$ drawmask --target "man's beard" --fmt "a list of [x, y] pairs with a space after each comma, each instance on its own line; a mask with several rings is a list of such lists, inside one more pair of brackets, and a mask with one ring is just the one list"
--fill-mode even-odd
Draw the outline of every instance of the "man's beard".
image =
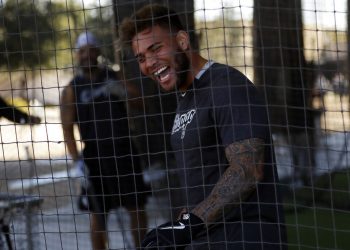
[[186, 84], [188, 73], [189, 75], [190, 66], [190, 62], [184, 51], [178, 49], [176, 54], [175, 57], [175, 63], [176, 67], [177, 79], [176, 86], [178, 90], [181, 86]]

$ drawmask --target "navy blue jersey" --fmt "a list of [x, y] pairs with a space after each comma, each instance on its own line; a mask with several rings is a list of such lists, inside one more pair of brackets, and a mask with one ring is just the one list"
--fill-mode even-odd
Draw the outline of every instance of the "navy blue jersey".
[[99, 73], [96, 80], [92, 82], [79, 75], [74, 78], [71, 82], [75, 93], [76, 101], [76, 122], [79, 126], [79, 130], [84, 146], [83, 152], [84, 160], [89, 169], [89, 177], [90, 183], [89, 192], [94, 194], [91, 210], [98, 212], [108, 211], [112, 208], [123, 206], [129, 207], [143, 206], [146, 201], [148, 187], [143, 182], [141, 162], [130, 137], [130, 133], [126, 105], [126, 90], [124, 84], [116, 78], [116, 73], [107, 69], [100, 69]]
[[244, 218], [257, 218], [264, 217], [273, 221], [279, 221], [283, 217], [280, 205], [280, 197], [276, 184], [278, 180], [273, 154], [273, 148], [268, 124], [266, 106], [262, 97], [255, 86], [239, 71], [226, 65], [214, 63], [202, 74], [200, 78], [195, 80], [184, 96], [180, 95], [171, 137], [172, 146], [174, 151], [181, 181], [186, 194], [186, 204], [190, 210], [208, 196], [217, 182], [229, 165], [225, 155], [225, 147], [237, 141], [253, 138], [262, 138], [265, 142], [265, 155], [264, 178], [257, 186], [257, 190], [244, 201], [237, 205], [234, 210], [225, 211], [226, 219], [235, 220], [240, 220]]
[[92, 82], [79, 75], [74, 78], [71, 83], [74, 89], [76, 98], [76, 123], [78, 124], [81, 137], [85, 145], [84, 150], [84, 155], [88, 157], [113, 156], [122, 156], [130, 153], [130, 138], [127, 114], [123, 92], [125, 93], [124, 85], [116, 79], [115, 72], [106, 69], [100, 71], [96, 80]]

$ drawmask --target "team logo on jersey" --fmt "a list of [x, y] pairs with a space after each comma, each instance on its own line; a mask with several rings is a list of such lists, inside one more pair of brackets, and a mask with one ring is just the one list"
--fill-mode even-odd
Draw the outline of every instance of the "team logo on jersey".
[[80, 99], [82, 103], [89, 103], [101, 97], [103, 98], [107, 98], [111, 95], [117, 96], [121, 98], [125, 97], [126, 93], [123, 85], [122, 84], [112, 80], [105, 81], [105, 84], [102, 85], [94, 88], [88, 88], [83, 90], [80, 95]]
[[181, 131], [181, 138], [182, 140], [185, 136], [186, 130], [187, 125], [191, 123], [195, 114], [196, 114], [196, 110], [194, 109], [191, 110], [181, 115], [180, 114], [176, 114], [172, 130], [172, 135], [179, 131]]

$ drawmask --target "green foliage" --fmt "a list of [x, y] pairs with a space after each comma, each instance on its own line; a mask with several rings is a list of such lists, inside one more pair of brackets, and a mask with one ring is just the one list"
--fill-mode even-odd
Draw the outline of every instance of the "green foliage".
[[295, 207], [300, 208], [317, 205], [317, 206], [328, 207], [332, 207], [338, 209], [350, 209], [350, 170], [341, 170], [330, 173], [327, 173], [316, 178], [312, 186], [306, 186], [296, 189], [289, 189], [285, 188], [284, 193], [286, 208], [287, 210], [291, 209], [293, 211]]
[[295, 189], [285, 190], [285, 194], [284, 205], [286, 213], [286, 217], [289, 249], [349, 249], [350, 218], [350, 214], [349, 210], [350, 206], [350, 170], [347, 169], [325, 174], [316, 178], [312, 186]]
[[287, 224], [288, 240], [289, 250], [296, 249], [349, 249], [349, 245], [350, 221], [350, 213], [347, 209], [343, 211], [329, 208], [321, 208], [309, 207], [296, 214], [287, 214], [286, 220]]
[[104, 7], [102, 6], [96, 6], [88, 11], [86, 17], [86, 26], [98, 37], [103, 55], [107, 57], [109, 61], [114, 61], [113, 33], [113, 9], [109, 6]]
[[26, 67], [33, 67], [42, 63], [46, 63], [52, 55], [46, 51], [43, 51], [43, 48], [47, 43], [52, 41], [54, 30], [50, 21], [45, 12], [37, 8], [32, 1], [20, 0], [8, 0], [0, 11], [0, 15], [3, 24], [1, 29], [0, 52], [0, 65], [6, 65], [10, 71], [21, 66]]
[[70, 67], [73, 63], [73, 56], [72, 49], [74, 46], [75, 40], [79, 31], [80, 30], [84, 29], [85, 24], [84, 21], [84, 11], [81, 9], [71, 1], [67, 4], [63, 3], [54, 3], [50, 1], [45, 3], [44, 5], [47, 12], [47, 17], [52, 24], [54, 30], [53, 37], [53, 42], [48, 44], [44, 49], [52, 54], [52, 55], [47, 63], [48, 66], [52, 66], [56, 68], [61, 68], [69, 65]]
[[113, 42], [111, 20], [112, 13], [111, 8], [103, 7], [97, 7], [89, 9], [84, 8], [71, 1], [65, 2], [54, 2], [49, 0], [43, 1], [13, 0], [8, 0], [0, 7], [0, 68], [5, 68], [5, 71], [12, 71], [20, 68], [24, 70], [49, 67], [60, 68], [68, 66], [69, 68], [74, 62], [74, 57], [72, 52], [77, 36], [86, 29], [90, 29], [101, 41], [101, 45], [105, 54], [110, 55], [110, 60], [113, 60]]

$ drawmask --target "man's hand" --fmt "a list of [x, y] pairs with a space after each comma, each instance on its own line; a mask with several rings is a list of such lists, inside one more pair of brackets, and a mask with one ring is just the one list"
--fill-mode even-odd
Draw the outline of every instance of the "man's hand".
[[159, 226], [148, 233], [145, 237], [142, 243], [143, 249], [151, 250], [152, 249], [183, 249], [186, 245], [190, 244], [193, 238], [204, 228], [204, 224], [202, 220], [194, 214], [190, 213], [182, 214], [181, 219], [174, 222], [168, 222]]
[[87, 178], [88, 176], [88, 169], [83, 159], [81, 158], [76, 159], [78, 160], [74, 160], [73, 165], [75, 172], [75, 177], [82, 177]]
[[41, 120], [41, 118], [36, 116], [28, 115], [27, 117], [26, 113], [24, 116], [23, 114], [21, 119], [20, 117], [19, 123], [22, 124], [29, 124], [33, 125], [40, 124]]
[[28, 120], [27, 123], [30, 124], [36, 125], [34, 124], [40, 124], [41, 120], [41, 118], [36, 116], [28, 116]]
[[80, 181], [80, 192], [78, 200], [78, 208], [83, 211], [85, 211], [89, 210], [89, 205], [90, 207], [88, 196], [88, 191], [90, 186], [88, 177], [89, 173], [88, 169], [83, 159], [79, 158], [73, 162], [74, 170], [75, 171], [74, 176], [78, 178]]

